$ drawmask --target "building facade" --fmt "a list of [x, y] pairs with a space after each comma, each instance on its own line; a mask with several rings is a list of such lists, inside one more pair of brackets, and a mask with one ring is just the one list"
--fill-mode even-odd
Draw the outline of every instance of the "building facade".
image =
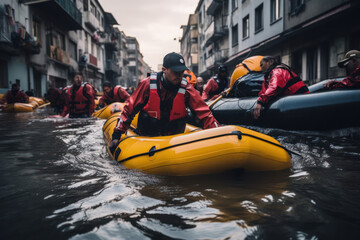
[[[330, 0], [326, 2], [319, 0], [200, 0], [195, 10], [198, 17], [198, 32], [199, 36], [198, 49], [198, 75], [208, 79], [220, 64], [225, 64], [231, 72], [235, 69], [236, 65], [246, 58], [255, 55], [271, 55], [280, 57], [282, 62], [291, 66], [298, 72], [304, 81], [310, 84], [326, 79], [345, 76], [344, 70], [337, 67], [337, 63], [349, 49], [360, 49], [360, 25], [354, 20], [360, 9], [360, 2], [355, 0]], [[184, 47], [182, 42], [182, 54], [187, 57], [191, 51]], [[185, 29], [190, 28], [189, 24], [181, 28]], [[184, 37], [186, 33], [184, 29]]]
[[[84, 74], [85, 81], [89, 82], [100, 91], [102, 83], [106, 80], [126, 86], [135, 86], [144, 70], [145, 63], [142, 58], [136, 38], [132, 38], [131, 42], [136, 42], [137, 56], [141, 61], [130, 73], [129, 69], [128, 46], [126, 34], [113, 26], [118, 24], [113, 15], [104, 11], [98, 0], [21, 0], [17, 1], [3, 0], [0, 4], [0, 93], [4, 93], [11, 88], [11, 84], [16, 83], [20, 84], [20, 88], [26, 91], [32, 90], [35, 96], [43, 97], [49, 87], [63, 87], [72, 83], [72, 72], [81, 70]], [[138, 75], [132, 77], [132, 72]]]

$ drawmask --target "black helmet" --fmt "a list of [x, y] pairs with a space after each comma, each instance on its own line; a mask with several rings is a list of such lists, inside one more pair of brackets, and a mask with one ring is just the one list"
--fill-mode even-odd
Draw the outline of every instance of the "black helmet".
[[228, 71], [226, 66], [224, 65], [220, 65], [218, 69], [218, 72], [227, 72]]

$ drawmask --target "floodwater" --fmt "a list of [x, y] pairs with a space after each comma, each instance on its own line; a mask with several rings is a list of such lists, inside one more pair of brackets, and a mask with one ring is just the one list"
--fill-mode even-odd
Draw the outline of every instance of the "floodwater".
[[0, 239], [156, 239], [358, 239], [360, 222], [360, 128], [342, 129], [324, 132], [295, 132], [276, 129], [251, 128], [276, 138], [288, 149], [300, 153], [303, 157], [293, 156], [293, 166], [290, 170], [262, 173], [230, 173], [207, 176], [181, 177], [168, 177], [145, 174], [135, 170], [128, 170], [108, 156], [102, 134], [104, 120], [86, 119], [48, 119], [51, 110], [44, 108], [31, 113], [0, 113], [0, 214]]

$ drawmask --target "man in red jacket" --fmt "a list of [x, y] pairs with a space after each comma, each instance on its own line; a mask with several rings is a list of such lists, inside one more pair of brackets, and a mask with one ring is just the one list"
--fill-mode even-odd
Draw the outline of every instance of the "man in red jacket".
[[209, 79], [206, 85], [203, 90], [202, 95], [203, 100], [206, 101], [214, 99], [220, 95], [218, 94], [224, 94], [224, 90], [228, 87], [228, 74], [227, 67], [223, 65], [220, 65], [218, 69], [218, 74]]
[[203, 123], [203, 127], [206, 129], [220, 126], [212, 114], [207, 104], [201, 98], [199, 94], [183, 77], [186, 68], [184, 60], [182, 56], [173, 52], [166, 55], [163, 60], [162, 72], [153, 73], [147, 78], [141, 81], [132, 95], [130, 96], [114, 130], [110, 147], [111, 152], [115, 150], [119, 142], [121, 135], [125, 133], [129, 127], [131, 122], [135, 115], [139, 112], [138, 125], [138, 130], [141, 135], [151, 136], [168, 135], [181, 133], [185, 130], [186, 120], [188, 113], [186, 108], [189, 107]]
[[68, 113], [70, 118], [83, 118], [90, 117], [94, 111], [95, 107], [94, 96], [94, 91], [91, 85], [87, 83], [83, 83], [82, 73], [76, 72], [74, 75], [74, 84], [70, 87], [64, 92], [65, 96], [65, 106], [60, 116], [65, 117]]
[[100, 107], [104, 107], [105, 104], [108, 105], [114, 102], [125, 102], [130, 96], [126, 90], [120, 86], [119, 85], [114, 87], [113, 86], [110, 82], [104, 82], [103, 86], [103, 90], [104, 92], [102, 96], [99, 101], [99, 105]]
[[289, 66], [281, 63], [278, 58], [269, 56], [265, 56], [260, 63], [261, 71], [265, 73], [264, 79], [261, 90], [259, 93], [257, 103], [254, 109], [254, 119], [258, 119], [260, 115], [261, 108], [269, 105], [270, 101], [278, 97], [297, 94], [309, 93], [308, 89], [304, 82], [291, 70]]
[[12, 84], [12, 86], [11, 90], [8, 90], [0, 100], [0, 104], [4, 104], [19, 103], [29, 103], [29, 97], [22, 91], [20, 91], [20, 86], [17, 84]]
[[339, 82], [335, 80], [331, 80], [327, 81], [324, 85], [324, 88], [332, 89], [341, 88], [359, 88], [360, 86], [360, 51], [356, 50], [350, 50], [350, 51], [346, 53], [344, 59], [338, 62], [338, 66], [341, 68], [346, 68], [346, 71], [348, 76], [341, 81]]

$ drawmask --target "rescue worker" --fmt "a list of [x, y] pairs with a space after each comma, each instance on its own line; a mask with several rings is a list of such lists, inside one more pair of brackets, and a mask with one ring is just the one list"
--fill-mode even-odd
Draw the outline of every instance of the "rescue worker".
[[105, 107], [103, 106], [108, 105], [114, 102], [125, 102], [130, 96], [128, 92], [125, 89], [118, 85], [114, 87], [113, 86], [110, 82], [104, 82], [103, 85], [103, 94], [99, 101], [99, 106], [101, 107]]
[[345, 55], [344, 59], [338, 62], [338, 66], [341, 68], [346, 68], [347, 77], [345, 78], [341, 81], [331, 80], [327, 81], [324, 85], [324, 88], [332, 89], [341, 88], [360, 88], [360, 51], [356, 50], [349, 50]]
[[25, 91], [20, 90], [20, 86], [17, 84], [12, 84], [12, 86], [11, 90], [8, 90], [0, 100], [0, 104], [5, 104], [22, 103], [29, 103], [29, 97], [23, 92]]
[[263, 83], [260, 91], [258, 95], [257, 103], [254, 109], [254, 119], [258, 119], [260, 115], [260, 111], [262, 107], [267, 107], [271, 101], [278, 97], [297, 94], [310, 93], [307, 87], [297, 74], [292, 71], [290, 67], [280, 62], [278, 58], [270, 56], [266, 56], [261, 60], [260, 65], [261, 71], [265, 74]]
[[182, 56], [174, 52], [166, 55], [163, 60], [162, 72], [152, 73], [151, 76], [141, 81], [136, 89], [127, 102], [114, 130], [111, 144], [109, 148], [113, 152], [116, 148], [119, 142], [121, 135], [125, 133], [129, 127], [135, 115], [139, 112], [138, 123], [138, 128], [139, 134], [149, 136], [169, 135], [181, 133], [185, 130], [186, 122], [188, 113], [186, 107], [189, 107], [202, 122], [204, 128], [206, 129], [220, 126], [212, 114], [208, 106], [201, 98], [199, 94], [183, 77], [186, 68], [184, 60]]
[[198, 91], [200, 95], [202, 95], [204, 87], [205, 84], [203, 79], [202, 77], [198, 77], [196, 80], [195, 90], [196, 89]]
[[74, 72], [74, 83], [68, 88], [63, 91], [65, 95], [65, 106], [60, 116], [65, 117], [68, 113], [70, 118], [83, 118], [90, 117], [94, 111], [95, 107], [94, 96], [94, 89], [91, 85], [87, 83], [83, 83], [82, 73], [78, 72]]
[[221, 93], [221, 95], [225, 94], [224, 89], [229, 86], [228, 85], [229, 82], [228, 75], [227, 67], [223, 65], [220, 65], [218, 69], [218, 74], [215, 76], [209, 79], [206, 85], [203, 90], [202, 97], [204, 101], [206, 101], [214, 99], [220, 95]]

